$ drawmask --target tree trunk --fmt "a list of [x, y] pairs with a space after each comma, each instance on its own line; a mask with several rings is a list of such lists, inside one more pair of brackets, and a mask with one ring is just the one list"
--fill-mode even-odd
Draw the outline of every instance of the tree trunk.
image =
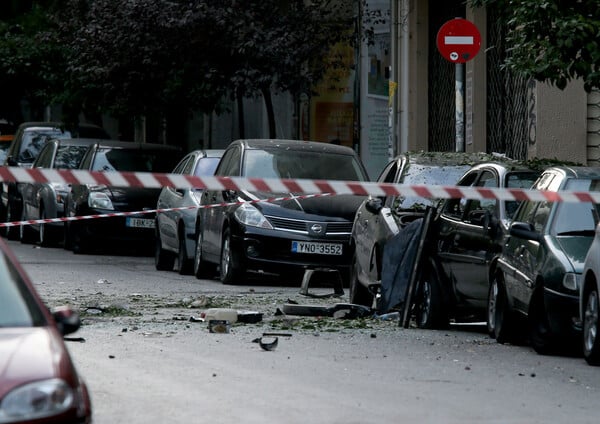
[[261, 89], [263, 96], [267, 113], [269, 129], [269, 137], [273, 139], [277, 138], [276, 135], [276, 129], [275, 120], [270, 88], [268, 87], [264, 87]]
[[238, 122], [239, 138], [244, 140], [245, 136], [245, 127], [244, 114], [243, 97], [242, 90], [238, 90], [237, 93], [236, 97], [238, 116]]

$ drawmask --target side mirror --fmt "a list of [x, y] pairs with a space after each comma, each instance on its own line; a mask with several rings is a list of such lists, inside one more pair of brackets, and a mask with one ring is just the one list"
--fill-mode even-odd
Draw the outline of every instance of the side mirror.
[[531, 240], [540, 242], [542, 237], [534, 228], [532, 224], [523, 222], [514, 222], [510, 225], [509, 234], [512, 236], [527, 240]]
[[381, 198], [376, 197], [374, 198], [370, 198], [366, 201], [365, 206], [365, 207], [370, 213], [374, 214], [378, 214], [383, 207], [383, 202]]
[[58, 327], [60, 333], [64, 336], [73, 333], [79, 329], [81, 325], [79, 314], [67, 306], [62, 306], [52, 310], [52, 315]]

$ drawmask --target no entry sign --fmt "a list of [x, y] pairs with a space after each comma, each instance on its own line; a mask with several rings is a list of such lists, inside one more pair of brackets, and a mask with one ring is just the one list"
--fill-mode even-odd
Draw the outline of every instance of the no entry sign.
[[481, 42], [481, 38], [478, 28], [471, 22], [462, 18], [455, 18], [442, 25], [437, 35], [437, 47], [443, 57], [447, 60], [454, 63], [464, 63], [474, 58], [480, 48]]

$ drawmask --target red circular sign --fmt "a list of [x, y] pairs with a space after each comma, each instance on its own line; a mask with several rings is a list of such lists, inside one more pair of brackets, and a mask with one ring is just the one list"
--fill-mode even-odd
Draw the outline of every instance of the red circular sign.
[[445, 59], [454, 63], [464, 63], [474, 58], [480, 48], [481, 42], [481, 38], [478, 28], [471, 22], [462, 18], [455, 18], [442, 25], [437, 35], [437, 48]]

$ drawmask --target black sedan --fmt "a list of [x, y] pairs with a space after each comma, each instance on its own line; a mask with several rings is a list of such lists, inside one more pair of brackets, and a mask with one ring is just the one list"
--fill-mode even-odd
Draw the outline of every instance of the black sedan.
[[[420, 302], [417, 309], [417, 325], [423, 328], [440, 327], [446, 326], [451, 319], [484, 321], [488, 301], [490, 264], [499, 256], [511, 220], [518, 206], [518, 201], [500, 201], [494, 198], [473, 199], [453, 198], [443, 202], [431, 230], [431, 248], [420, 285]], [[478, 164], [473, 167], [458, 181], [457, 186], [492, 188], [530, 189], [541, 172], [516, 161], [505, 160]], [[490, 323], [489, 331], [493, 332], [493, 319]]]
[[[553, 353], [563, 349], [579, 349], [581, 344], [581, 324], [579, 312], [579, 301], [581, 278], [585, 259], [595, 234], [595, 228], [599, 220], [600, 206], [586, 202], [560, 202], [527, 200], [520, 204], [509, 230], [509, 234], [500, 257], [492, 266], [490, 272], [492, 276], [489, 301], [489, 313], [495, 323], [494, 332], [498, 342], [514, 341], [520, 335], [521, 321], [526, 322], [527, 334], [533, 348], [539, 353]], [[560, 166], [550, 168], [543, 172], [533, 188], [539, 190], [551, 191], [568, 190], [581, 192], [600, 191], [600, 168]]]
[[[86, 219], [81, 218], [65, 222], [65, 249], [71, 249], [75, 253], [81, 253], [105, 245], [113, 248], [127, 245], [136, 246], [149, 255], [154, 252], [155, 213], [143, 213], [144, 210], [155, 210], [161, 188], [118, 187], [93, 184], [74, 184], [65, 202], [65, 217], [77, 217], [139, 211], [138, 215], [120, 216]], [[160, 144], [126, 142], [120, 141], [103, 141], [89, 147], [80, 164], [79, 169], [93, 171], [149, 172], [162, 173], [170, 173], [183, 155], [177, 147]]]
[[[339, 272], [343, 281], [347, 278], [353, 251], [349, 240], [354, 214], [364, 197], [345, 195], [305, 198], [296, 198], [293, 193], [252, 192], [229, 190], [209, 190], [203, 192], [197, 219], [197, 238], [194, 273], [200, 278], [216, 266], [220, 266], [220, 278], [223, 283], [239, 282], [243, 279], [247, 271], [260, 271], [284, 275], [293, 279], [303, 276], [305, 270], [325, 269]], [[257, 140], [237, 140], [229, 144], [214, 175], [222, 177], [238, 177], [367, 181], [367, 173], [354, 150], [347, 147], [317, 142], [290, 140]], [[275, 197], [288, 198], [280, 201], [259, 201]], [[234, 203], [216, 207], [216, 205]]]
[[[386, 242], [409, 223], [416, 219], [422, 218], [426, 209], [437, 204], [437, 200], [418, 197], [384, 196], [380, 197], [370, 197], [362, 203], [356, 214], [352, 231], [352, 242], [357, 247], [353, 263], [353, 272], [350, 283], [350, 302], [371, 307], [380, 290], [383, 267], [383, 253]], [[429, 152], [409, 152], [398, 156], [385, 167], [377, 181], [381, 183], [387, 183], [411, 185], [453, 185], [472, 165], [485, 160], [490, 160], [493, 156], [483, 153]]]

